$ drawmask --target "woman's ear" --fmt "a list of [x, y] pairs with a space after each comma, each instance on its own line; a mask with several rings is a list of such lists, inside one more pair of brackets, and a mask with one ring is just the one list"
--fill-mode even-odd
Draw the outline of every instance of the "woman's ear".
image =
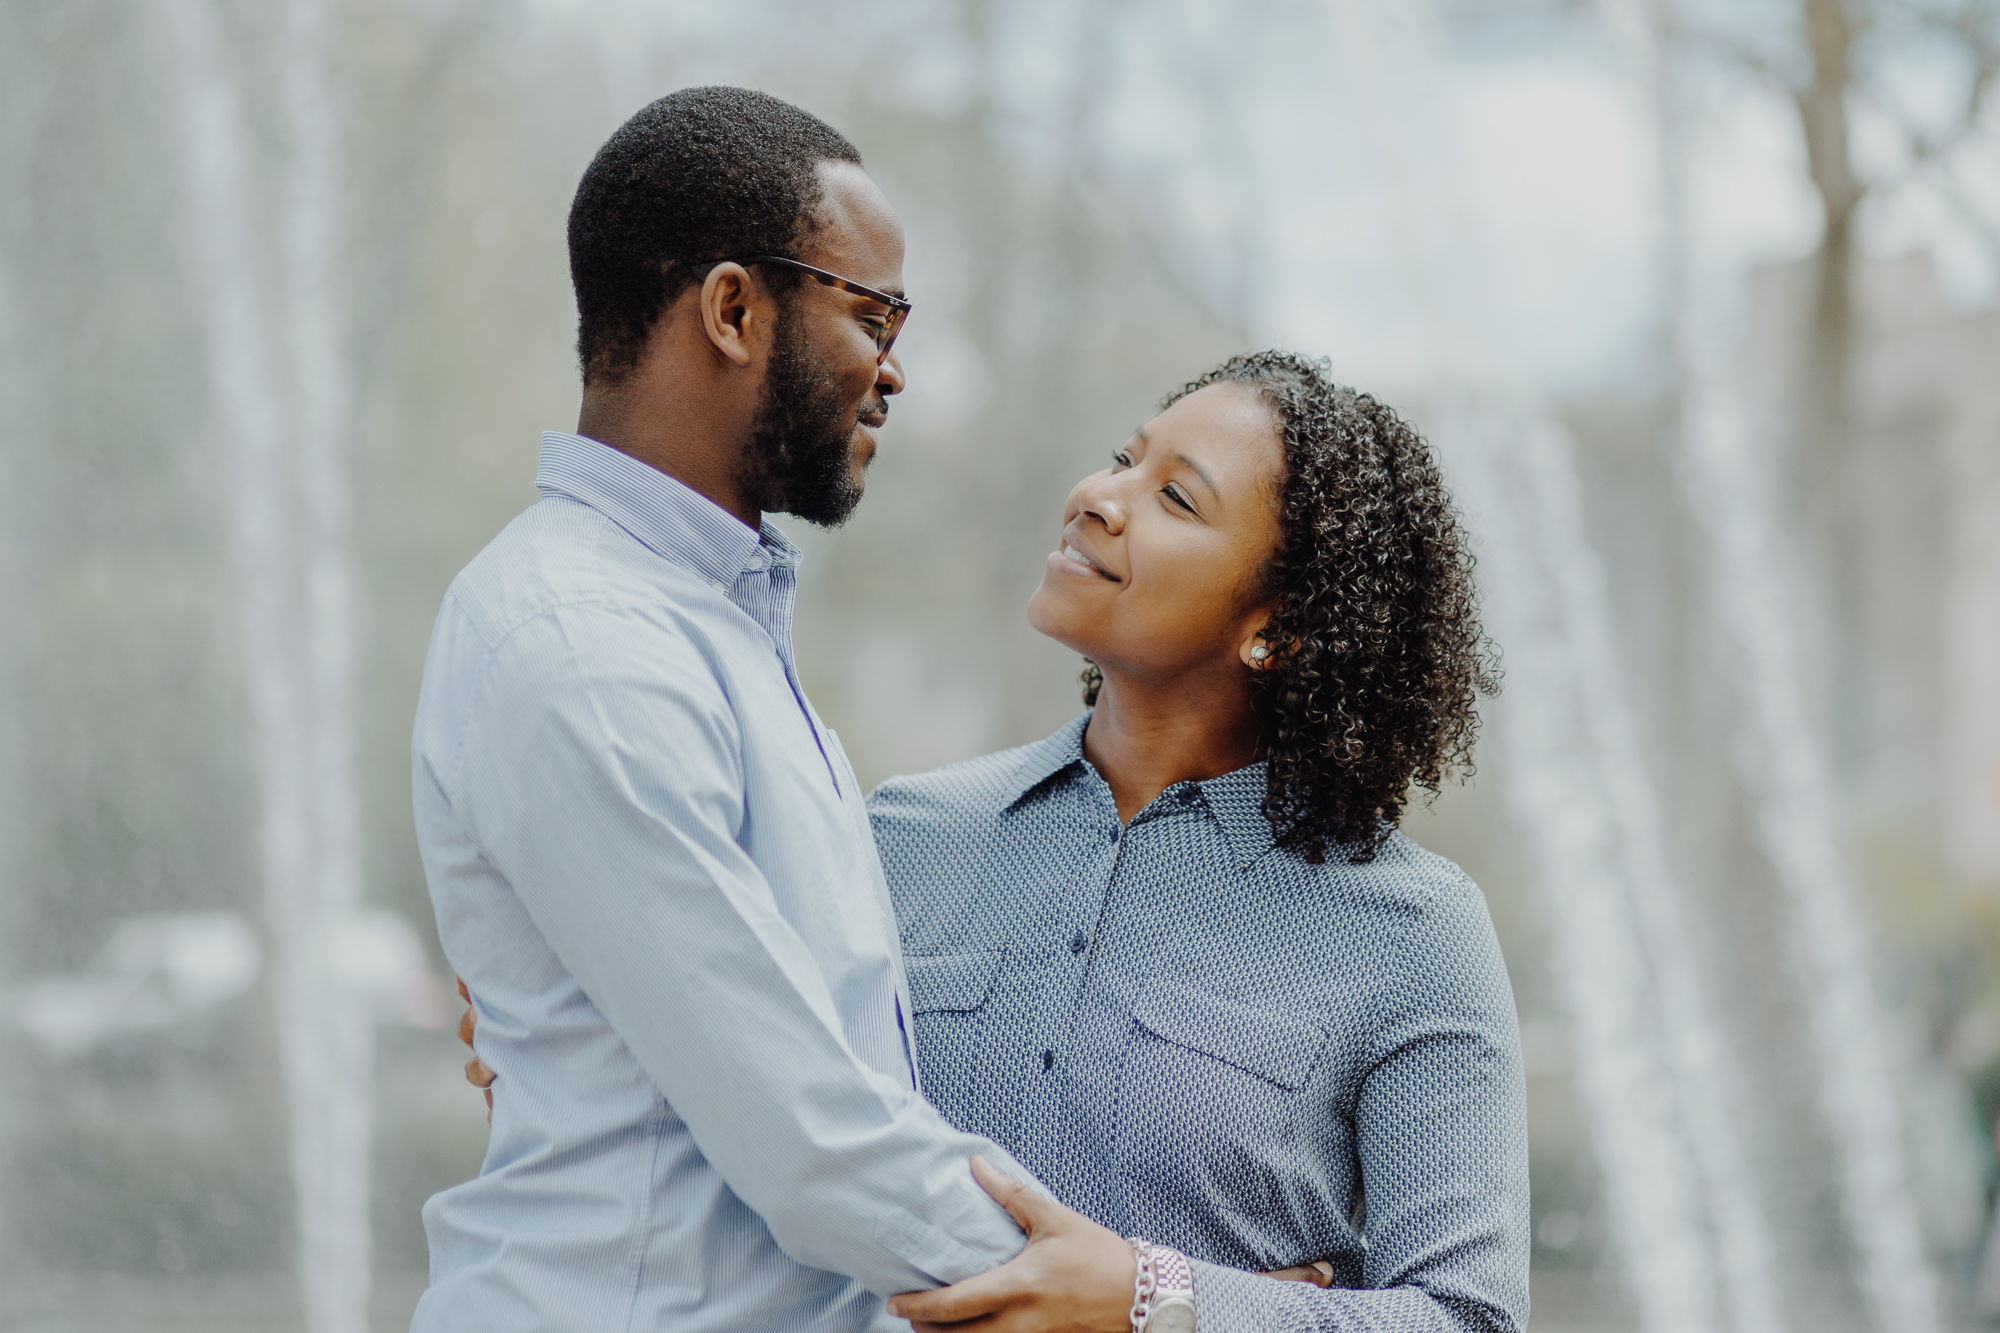
[[1275, 665], [1280, 655], [1279, 648], [1266, 640], [1265, 635], [1271, 616], [1270, 608], [1258, 612], [1246, 625], [1244, 635], [1239, 644], [1239, 660], [1253, 670], [1262, 670]]

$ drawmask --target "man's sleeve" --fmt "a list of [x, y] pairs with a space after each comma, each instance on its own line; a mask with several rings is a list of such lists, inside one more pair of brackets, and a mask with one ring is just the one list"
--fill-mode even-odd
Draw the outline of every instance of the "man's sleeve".
[[507, 878], [544, 938], [660, 1089], [710, 1164], [799, 1263], [848, 1275], [882, 1295], [962, 1280], [1012, 1258], [1024, 1241], [1017, 1227], [969, 1176], [974, 1152], [1018, 1169], [988, 1142], [953, 1130], [926, 1101], [859, 1061], [847, 1044], [823, 974], [736, 838], [746, 814], [736, 721], [710, 667], [683, 636], [588, 607], [518, 630], [492, 657], [444, 793], [496, 868]]

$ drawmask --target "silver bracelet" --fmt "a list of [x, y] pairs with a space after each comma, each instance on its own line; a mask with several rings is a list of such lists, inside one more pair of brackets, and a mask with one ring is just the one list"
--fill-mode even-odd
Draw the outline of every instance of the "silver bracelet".
[[1194, 1333], [1196, 1326], [1196, 1308], [1190, 1263], [1179, 1251], [1134, 1237], [1129, 1239], [1135, 1258], [1135, 1283], [1131, 1319], [1132, 1333]]

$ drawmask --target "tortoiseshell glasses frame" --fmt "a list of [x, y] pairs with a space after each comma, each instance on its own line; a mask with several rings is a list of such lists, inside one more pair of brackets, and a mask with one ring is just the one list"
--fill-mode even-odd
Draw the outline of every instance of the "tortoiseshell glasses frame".
[[809, 274], [823, 285], [843, 290], [884, 305], [890, 311], [883, 322], [874, 329], [878, 366], [885, 361], [913, 306], [908, 299], [877, 290], [815, 266], [783, 256], [763, 255], [749, 257], [716, 259], [691, 266], [691, 271], [697, 280], [704, 280], [710, 271], [719, 264], [731, 262], [746, 266], [754, 264], [776, 264]]

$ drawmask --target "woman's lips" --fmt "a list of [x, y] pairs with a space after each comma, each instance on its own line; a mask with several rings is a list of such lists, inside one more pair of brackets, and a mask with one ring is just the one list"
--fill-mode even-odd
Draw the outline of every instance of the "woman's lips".
[[1071, 546], [1065, 541], [1050, 557], [1051, 562], [1059, 562], [1071, 572], [1081, 573], [1086, 572], [1101, 578], [1115, 582], [1120, 581], [1096, 564], [1084, 553]]

